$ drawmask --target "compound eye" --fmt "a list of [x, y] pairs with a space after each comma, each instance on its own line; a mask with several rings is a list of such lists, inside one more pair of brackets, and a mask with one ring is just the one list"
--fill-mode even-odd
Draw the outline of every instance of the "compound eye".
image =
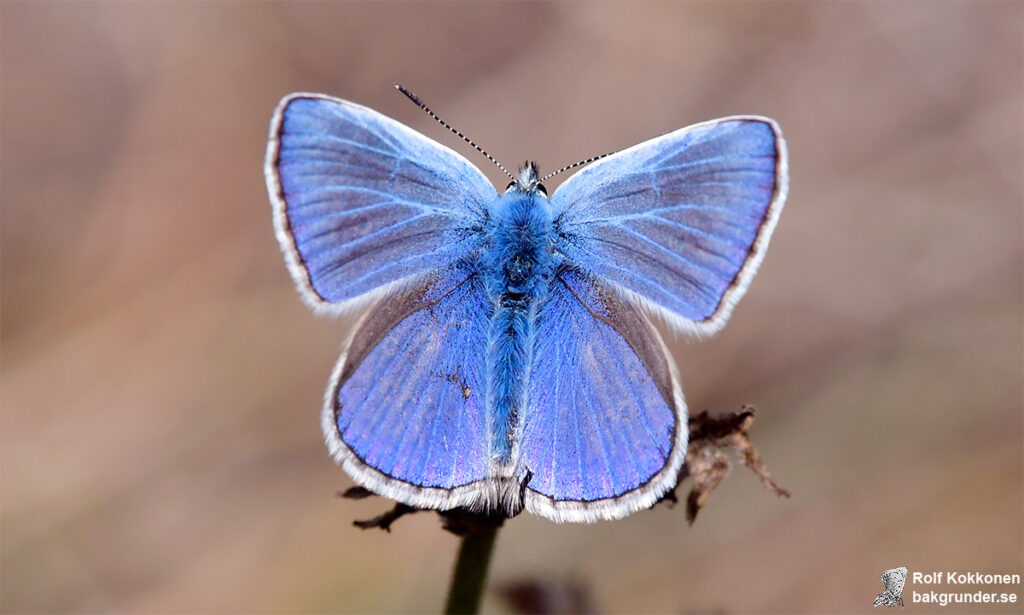
[[537, 190], [544, 194], [544, 196], [548, 196], [548, 192], [546, 188], [543, 184], [539, 184], [535, 185]]
[[517, 185], [517, 182], [513, 181], [506, 186], [506, 191], [510, 190]]

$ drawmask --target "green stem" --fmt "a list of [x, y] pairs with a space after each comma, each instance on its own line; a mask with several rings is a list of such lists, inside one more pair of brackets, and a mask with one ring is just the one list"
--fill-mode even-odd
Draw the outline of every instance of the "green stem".
[[478, 612], [489, 565], [497, 532], [498, 526], [480, 528], [479, 531], [467, 534], [462, 539], [451, 582], [444, 612], [449, 615], [470, 615]]

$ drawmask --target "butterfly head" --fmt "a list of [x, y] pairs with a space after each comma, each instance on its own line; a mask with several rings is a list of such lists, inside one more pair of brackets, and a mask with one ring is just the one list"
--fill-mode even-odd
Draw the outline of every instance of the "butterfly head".
[[532, 161], [526, 161], [519, 169], [518, 175], [514, 181], [510, 182], [506, 188], [506, 192], [512, 190], [524, 193], [534, 193], [538, 192], [546, 196], [548, 194], [545, 186], [540, 182], [537, 164]]

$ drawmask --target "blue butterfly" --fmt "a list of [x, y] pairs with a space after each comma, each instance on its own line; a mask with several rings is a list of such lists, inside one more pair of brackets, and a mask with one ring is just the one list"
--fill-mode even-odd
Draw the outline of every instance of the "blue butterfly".
[[277, 236], [300, 295], [318, 313], [341, 314], [372, 305], [356, 325], [331, 376], [322, 413], [322, 427], [331, 454], [356, 482], [383, 496], [420, 508], [492, 511], [513, 515], [524, 509], [559, 523], [621, 518], [652, 505], [675, 484], [687, 453], [687, 409], [673, 360], [648, 316], [653, 314], [681, 333], [711, 334], [723, 326], [760, 265], [784, 203], [788, 185], [786, 148], [778, 125], [771, 119], [749, 115], [725, 118], [686, 127], [591, 163], [563, 183], [549, 198], [534, 163], [526, 163], [501, 193], [462, 155], [369, 108], [321, 94], [295, 93], [282, 99], [271, 122], [265, 169]]

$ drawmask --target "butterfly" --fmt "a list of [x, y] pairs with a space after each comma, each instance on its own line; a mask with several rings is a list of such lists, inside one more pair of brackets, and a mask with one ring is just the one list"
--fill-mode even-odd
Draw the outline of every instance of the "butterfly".
[[674, 331], [702, 335], [720, 330], [748, 286], [764, 256], [788, 192], [787, 151], [779, 127], [772, 119], [755, 116], [728, 117], [686, 127], [592, 162], [564, 182], [549, 198], [535, 163], [527, 162], [501, 193], [462, 155], [367, 107], [322, 94], [294, 93], [282, 99], [272, 118], [264, 168], [277, 238], [300, 295], [315, 312], [338, 315], [368, 307], [354, 328], [331, 375], [322, 412], [322, 428], [331, 455], [357, 483], [378, 494], [415, 507], [443, 510], [459, 507], [513, 516], [523, 509], [559, 523], [618, 519], [653, 505], [676, 483], [687, 451], [687, 411], [675, 364], [651, 319], [658, 316]]
[[908, 570], [906, 567], [898, 567], [884, 572], [880, 577], [883, 583], [884, 591], [878, 595], [874, 601], [874, 606], [881, 606], [894, 607], [897, 605], [903, 607], [904, 603], [901, 596], [905, 583]]

